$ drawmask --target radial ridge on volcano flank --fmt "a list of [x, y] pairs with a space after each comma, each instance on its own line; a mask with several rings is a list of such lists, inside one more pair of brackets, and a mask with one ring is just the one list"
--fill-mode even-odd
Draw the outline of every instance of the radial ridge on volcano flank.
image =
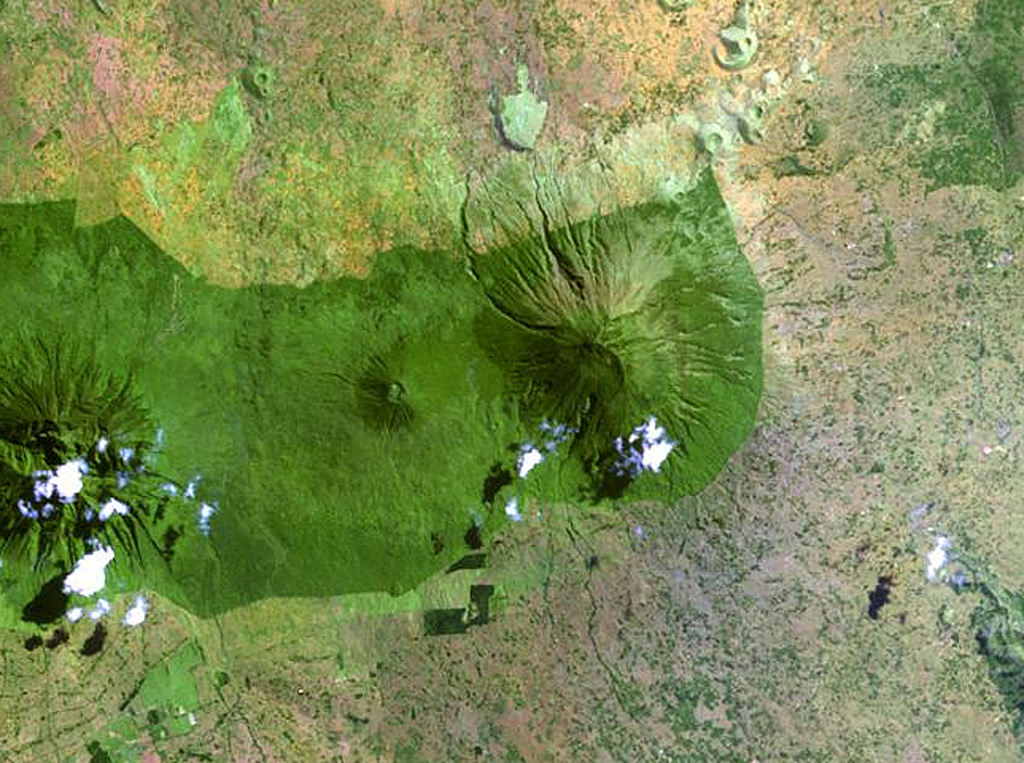
[[[69, 568], [84, 552], [91, 516], [103, 512], [98, 502], [109, 498], [119, 469], [125, 468], [120, 452], [143, 455], [153, 445], [154, 429], [130, 377], [105, 374], [85, 347], [66, 339], [21, 336], [4, 344], [4, 357], [0, 365], [0, 506], [0, 551], [28, 554], [37, 567], [50, 563]], [[116, 502], [107, 513], [119, 515], [97, 524], [107, 540], [114, 539], [124, 548], [138, 547], [137, 522], [133, 514], [112, 511], [120, 506]]]
[[492, 220], [504, 240], [499, 246], [471, 253], [471, 268], [493, 307], [477, 321], [478, 340], [505, 372], [508, 391], [522, 404], [527, 422], [558, 419], [576, 429], [569, 453], [582, 465], [597, 495], [621, 495], [637, 475], [623, 473], [623, 442], [638, 448], [637, 426], [654, 417], [677, 445], [664, 463], [664, 479], [646, 480], [652, 494], [675, 495], [697, 493], [711, 481], [753, 428], [762, 385], [761, 326], [763, 294], [749, 265], [739, 249], [728, 213], [711, 172], [696, 177], [688, 189], [650, 202], [574, 222], [569, 217], [567, 191], [554, 182], [536, 180], [531, 201], [509, 201], [518, 191], [503, 185], [485, 190], [491, 207], [514, 211], [506, 218]]
[[375, 355], [367, 362], [367, 366], [353, 384], [355, 396], [360, 414], [367, 424], [381, 431], [392, 432], [407, 430], [412, 426], [415, 414], [409, 401], [406, 387], [399, 378], [401, 374], [389, 364], [387, 359], [379, 355]]

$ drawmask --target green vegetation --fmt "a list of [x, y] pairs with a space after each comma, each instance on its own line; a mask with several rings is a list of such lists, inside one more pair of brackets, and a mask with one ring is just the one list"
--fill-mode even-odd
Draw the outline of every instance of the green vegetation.
[[986, 109], [994, 123], [1002, 152], [1004, 172], [999, 188], [1011, 186], [1024, 168], [1024, 75], [1024, 9], [1024, 5], [1016, 0], [980, 0], [975, 9], [975, 22], [971, 37], [967, 42], [969, 64], [986, 99]]
[[[105, 431], [143, 447], [152, 441], [140, 412], [162, 428], [166, 442], [149, 452], [145, 467], [170, 483], [195, 485], [194, 503], [177, 499], [137, 516], [177, 524], [173, 554], [150, 542], [147, 553], [160, 560], [138, 582], [204, 615], [264, 597], [386, 591], [396, 596], [461, 559], [504, 523], [504, 503], [512, 494], [526, 499], [524, 480], [513, 478], [519, 446], [547, 419], [570, 424], [575, 436], [528, 480], [530, 494], [545, 499], [620, 496], [673, 498], [703, 489], [751, 430], [760, 392], [760, 290], [735, 241], [727, 212], [710, 173], [690, 189], [663, 200], [531, 237], [472, 260], [478, 282], [462, 259], [440, 252], [397, 249], [379, 255], [369, 278], [316, 283], [306, 288], [261, 285], [234, 291], [212, 286], [186, 273], [122, 217], [91, 228], [74, 228], [72, 204], [0, 207], [0, 298], [11, 308], [0, 315], [0, 335], [34, 332], [65, 337], [69, 345], [90, 347], [89, 363], [76, 371], [99, 413], [67, 429], [82, 441], [52, 458], [96, 446], [91, 438]], [[653, 415], [678, 444], [661, 476], [632, 480], [613, 475], [614, 442]], [[195, 528], [198, 504], [214, 507], [208, 539]], [[115, 466], [99, 460], [92, 475], [102, 476]]]
[[693, 5], [693, 0], [658, 0], [659, 4], [665, 11], [674, 12], [684, 11]]
[[[95, 349], [96, 364], [121, 378], [129, 372], [152, 420], [165, 430], [165, 442], [148, 467], [180, 486], [200, 475], [194, 504], [168, 504], [168, 519], [185, 523], [165, 577], [144, 580], [147, 586], [199, 613], [210, 613], [269, 595], [316, 595], [385, 590], [398, 594], [458, 560], [467, 551], [464, 536], [481, 510], [482, 483], [516, 438], [515, 421], [502, 411], [500, 375], [472, 341], [472, 319], [486, 304], [462, 263], [444, 253], [398, 250], [381, 255], [369, 280], [347, 279], [300, 288], [264, 286], [232, 291], [205, 284], [161, 253], [129, 222], [121, 218], [91, 228], [75, 229], [73, 204], [0, 208], [0, 293], [10, 309], [0, 314], [0, 334], [7, 336], [29, 328]], [[408, 431], [383, 433], [373, 425], [346, 378], [360, 378], [377, 355], [398, 373], [416, 417]], [[195, 530], [197, 502], [218, 505], [208, 539]], [[13, 575], [16, 559], [5, 559], [4, 573]]]
[[94, 544], [112, 547], [120, 582], [160, 583], [161, 590], [172, 590], [167, 563], [179, 538], [188, 532], [177, 487], [151, 468], [159, 450], [160, 430], [155, 428], [129, 374], [102, 372], [93, 351], [71, 334], [28, 337], [11, 331], [0, 342], [4, 358], [0, 365], [0, 507], [0, 553], [5, 561], [0, 577], [5, 603], [0, 606], [0, 620], [22, 627], [22, 623], [47, 624], [62, 616], [70, 598], [63, 588], [63, 579]]
[[187, 734], [196, 723], [195, 715], [199, 702], [196, 678], [194, 669], [202, 663], [202, 657], [194, 641], [188, 641], [166, 659], [150, 668], [137, 690], [133, 705], [142, 709], [152, 738], [159, 739]]
[[653, 494], [666, 498], [698, 492], [709, 483], [752, 429], [761, 390], [761, 292], [747, 262], [738, 249], [727, 212], [711, 173], [705, 173], [690, 191], [680, 191], [667, 203], [651, 203], [555, 230], [545, 224], [536, 236], [473, 258], [474, 271], [495, 309], [478, 321], [479, 342], [505, 370], [508, 391], [520, 401], [529, 427], [551, 418], [579, 430], [570, 449], [590, 475], [598, 494], [621, 493], [624, 485], [607, 485], [610, 467], [617, 457], [613, 442], [653, 415], [680, 444]]
[[980, 184], [1000, 190], [1012, 187], [1024, 169], [1024, 139], [1020, 127], [1024, 113], [1024, 38], [1019, 31], [1024, 27], [1024, 6], [1017, 0], [980, 0], [975, 11], [975, 23], [969, 34], [955, 43], [959, 54], [953, 59], [906, 65], [873, 65], [863, 82], [873, 92], [885, 125], [883, 129], [890, 140], [907, 141], [913, 148], [911, 163], [933, 182], [932, 188], [954, 185]]
[[875, 91], [879, 107], [886, 121], [882, 131], [891, 141], [907, 143], [912, 149], [911, 165], [932, 181], [931, 189], [952, 185], [988, 185], [1001, 188], [1004, 182], [1004, 169], [998, 135], [987, 108], [984, 90], [978, 85], [966, 86], [963, 68], [945, 63], [907, 65], [881, 65], [865, 78], [865, 85]]
[[[0, 361], [0, 503], [13, 509], [0, 514], [0, 551], [32, 556], [37, 567], [55, 559], [67, 569], [85, 552], [84, 541], [91, 533], [85, 513], [98, 514], [104, 501], [116, 495], [117, 473], [131, 469], [119, 453], [119, 448], [130, 448], [133, 455], [141, 460], [153, 444], [153, 429], [129, 379], [104, 375], [89, 354], [58, 339], [49, 342], [36, 338], [4, 343], [5, 360]], [[73, 503], [63, 503], [56, 495], [32, 501], [44, 474], [78, 459], [88, 473], [81, 475], [82, 490]], [[114, 515], [97, 529], [97, 534], [108, 542], [115, 536], [119, 546], [128, 549], [138, 547], [139, 514]], [[96, 443], [110, 441], [100, 449]]]
[[971, 619], [980, 652], [986, 659], [991, 677], [1004, 699], [1014, 734], [1024, 751], [1024, 594], [1003, 588], [989, 567], [961, 553], [956, 556], [956, 563], [969, 573], [955, 572], [946, 577], [958, 593], [970, 591], [981, 594], [982, 598], [972, 614]]
[[106, 727], [97, 738], [90, 741], [86, 746], [86, 751], [90, 754], [89, 763], [138, 763], [142, 756], [143, 745], [139, 737], [139, 729], [130, 717], [120, 716]]
[[243, 69], [241, 80], [244, 87], [257, 98], [264, 99], [272, 96], [274, 82], [276, 78], [272, 68], [262, 63], [255, 63]]
[[408, 391], [401, 379], [405, 377], [402, 367], [397, 367], [380, 356], [374, 356], [369, 362], [366, 370], [357, 378], [350, 382], [357, 410], [367, 424], [382, 432], [394, 432], [408, 429], [413, 425], [414, 410], [408, 399]]
[[499, 116], [502, 136], [513, 148], [524, 150], [533, 149], [543, 126], [548, 106], [546, 102], [539, 100], [529, 88], [529, 71], [525, 64], [520, 64], [517, 68], [517, 83], [519, 90], [516, 94], [505, 96], [502, 100]]

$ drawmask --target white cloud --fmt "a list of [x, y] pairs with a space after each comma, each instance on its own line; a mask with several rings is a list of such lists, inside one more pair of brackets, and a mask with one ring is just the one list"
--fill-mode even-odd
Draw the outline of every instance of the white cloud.
[[563, 423], [553, 422], [545, 419], [539, 426], [541, 432], [547, 433], [549, 436], [545, 443], [545, 447], [550, 453], [556, 453], [558, 446], [568, 440], [570, 436], [578, 431], [577, 429], [570, 427]]
[[665, 434], [665, 429], [657, 424], [656, 420], [652, 415], [644, 426], [642, 430], [645, 442], [649, 444], [662, 439]]
[[210, 518], [215, 514], [218, 509], [217, 504], [211, 505], [204, 502], [200, 504], [198, 512], [198, 526], [200, 531], [205, 535], [209, 535], [210, 531]]
[[102, 598], [97, 601], [95, 606], [89, 614], [90, 619], [97, 621], [110, 612], [111, 608], [110, 602], [103, 598]]
[[75, 459], [59, 466], [56, 471], [40, 470], [33, 474], [38, 478], [45, 476], [45, 480], [37, 479], [34, 485], [34, 499], [38, 501], [53, 497], [55, 490], [64, 503], [70, 503], [84, 487], [82, 475], [88, 472], [88, 466], [83, 459]]
[[100, 548], [84, 556], [77, 562], [73, 571], [66, 576], [63, 587], [64, 593], [74, 593], [85, 596], [91, 596], [101, 590], [105, 585], [105, 568], [114, 557], [113, 549], [108, 546]]
[[505, 512], [509, 519], [518, 522], [522, 520], [522, 517], [518, 509], [518, 499], [515, 497], [511, 497], [506, 503]]
[[[49, 478], [45, 480], [36, 480], [34, 487], [34, 500], [38, 501], [51, 497], [54, 491], [55, 486]], [[41, 472], [37, 471], [35, 474], [36, 477], [53, 474], [50, 472]]]
[[947, 549], [951, 547], [951, 542], [949, 538], [944, 536], [938, 536], [935, 548], [927, 555], [927, 563], [926, 576], [929, 581], [934, 581], [938, 573], [948, 560]]
[[148, 605], [144, 596], [140, 594], [136, 596], [133, 604], [126, 612], [122, 621], [124, 625], [131, 627], [135, 627], [145, 622]]
[[122, 515], [126, 515], [129, 511], [129, 507], [118, 499], [111, 498], [103, 505], [98, 515], [100, 521], [106, 521], [115, 514]]
[[74, 607], [66, 613], [66, 618], [71, 622], [77, 622], [83, 616], [84, 612], [81, 607]]
[[19, 499], [17, 506], [23, 517], [33, 519], [39, 519], [39, 512], [22, 499]]
[[526, 445], [518, 461], [518, 471], [520, 478], [525, 478], [531, 470], [544, 460], [543, 454], [532, 445]]
[[642, 466], [655, 472], [658, 472], [662, 464], [674, 447], [674, 444], [670, 442], [657, 442], [645, 448], [642, 457]]
[[83, 488], [82, 475], [88, 472], [88, 467], [84, 460], [77, 459], [58, 466], [55, 476], [50, 478], [62, 500], [70, 503]]
[[[657, 424], [656, 419], [652, 416], [643, 424], [635, 428], [628, 438], [630, 445], [627, 451], [620, 436], [613, 444], [622, 457], [616, 464], [617, 472], [621, 475], [628, 471], [634, 477], [644, 470], [657, 472], [677, 443], [666, 438], [665, 428]], [[642, 438], [639, 449], [635, 444]]]

